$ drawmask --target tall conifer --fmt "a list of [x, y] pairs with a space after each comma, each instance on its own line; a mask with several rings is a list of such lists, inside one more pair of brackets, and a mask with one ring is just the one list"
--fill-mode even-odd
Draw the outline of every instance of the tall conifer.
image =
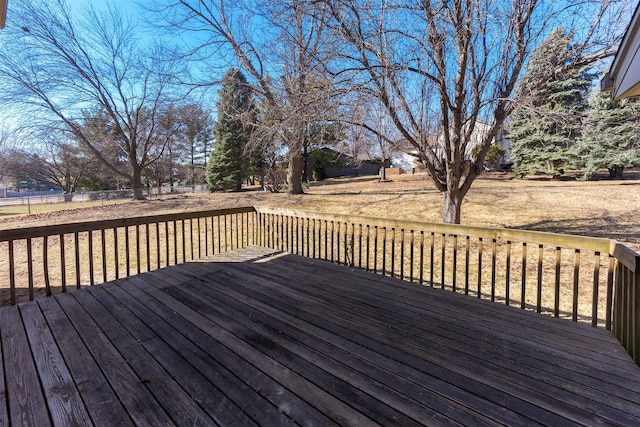
[[514, 110], [510, 127], [510, 138], [513, 145], [511, 157], [516, 175], [521, 177], [526, 175], [547, 174], [554, 176], [562, 175], [564, 168], [572, 161], [572, 146], [580, 135], [582, 118], [588, 105], [587, 98], [594, 75], [586, 67], [573, 69], [558, 75], [542, 85], [536, 84], [542, 75], [554, 75], [556, 70], [563, 66], [566, 58], [570, 57], [571, 43], [571, 35], [566, 33], [561, 27], [552, 32], [533, 54], [524, 76], [518, 88], [523, 100]]
[[589, 112], [585, 121], [583, 134], [574, 148], [576, 157], [580, 159], [585, 172], [582, 179], [590, 179], [599, 168], [607, 168], [611, 178], [621, 178], [625, 167], [640, 166], [640, 99], [636, 98], [620, 101], [612, 101], [610, 93], [596, 92], [591, 100]]
[[222, 87], [219, 91], [218, 110], [218, 118], [214, 128], [214, 136], [215, 140], [206, 172], [206, 179], [212, 191], [229, 190], [240, 191], [243, 181], [249, 176], [249, 158], [246, 148], [250, 138], [251, 124], [254, 120], [255, 112], [251, 91], [244, 76], [240, 70], [230, 69], [225, 75], [222, 82]]

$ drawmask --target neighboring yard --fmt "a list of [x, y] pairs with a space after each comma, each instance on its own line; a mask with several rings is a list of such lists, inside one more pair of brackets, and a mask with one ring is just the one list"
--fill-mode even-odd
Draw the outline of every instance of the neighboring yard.
[[[0, 208], [0, 229], [163, 213], [253, 205], [288, 207], [306, 210], [408, 219], [440, 223], [442, 206], [440, 194], [436, 191], [426, 175], [402, 175], [393, 177], [394, 182], [378, 183], [375, 177], [339, 178], [311, 184], [305, 195], [292, 196], [285, 193], [271, 194], [256, 189], [238, 193], [184, 194], [146, 201], [80, 208], [83, 204], [42, 205], [37, 208], [47, 207], [53, 211], [30, 215], [17, 215], [15, 207]], [[629, 172], [626, 179], [617, 181], [604, 179], [593, 182], [529, 180], [513, 180], [501, 175], [488, 175], [477, 180], [463, 205], [462, 223], [466, 225], [515, 228], [612, 238], [628, 244], [636, 250], [640, 250], [640, 172]]]

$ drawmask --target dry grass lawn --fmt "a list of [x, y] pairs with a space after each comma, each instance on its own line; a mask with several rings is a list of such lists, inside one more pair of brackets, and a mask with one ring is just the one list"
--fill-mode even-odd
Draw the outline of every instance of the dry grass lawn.
[[[0, 229], [166, 213], [254, 205], [289, 207], [312, 211], [346, 213], [434, 222], [440, 222], [442, 207], [441, 195], [435, 189], [426, 175], [395, 175], [392, 182], [378, 183], [376, 177], [331, 179], [318, 183], [312, 183], [304, 195], [272, 194], [253, 189], [238, 193], [184, 194], [139, 202], [132, 202], [103, 206], [81, 207], [82, 203], [50, 206], [51, 211], [29, 215], [17, 215], [14, 208], [0, 208]], [[592, 182], [535, 180], [514, 180], [502, 175], [492, 175], [479, 178], [464, 201], [462, 215], [462, 224], [469, 225], [514, 228], [612, 238], [627, 244], [636, 250], [640, 250], [640, 222], [637, 215], [640, 211], [640, 172], [631, 172], [626, 179], [617, 181], [604, 179]]]

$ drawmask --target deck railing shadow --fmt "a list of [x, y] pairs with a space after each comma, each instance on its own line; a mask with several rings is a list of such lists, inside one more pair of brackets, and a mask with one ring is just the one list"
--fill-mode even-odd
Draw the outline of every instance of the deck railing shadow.
[[8, 300], [0, 303], [17, 304], [21, 294], [33, 299], [38, 289], [43, 287], [46, 295], [72, 287], [92, 285], [193, 260], [250, 245], [257, 245], [341, 264], [428, 286], [436, 287], [471, 296], [612, 330], [637, 363], [640, 362], [640, 328], [639, 255], [620, 243], [609, 239], [529, 231], [463, 226], [261, 207], [247, 207], [231, 209], [195, 212], [7, 230], [0, 230], [0, 287], [8, 290]]

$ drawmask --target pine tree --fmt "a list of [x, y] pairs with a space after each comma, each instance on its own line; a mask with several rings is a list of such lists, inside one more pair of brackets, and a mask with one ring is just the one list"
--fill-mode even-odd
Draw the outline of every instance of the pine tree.
[[211, 191], [229, 190], [240, 191], [243, 182], [249, 175], [249, 162], [245, 150], [250, 138], [250, 125], [255, 115], [251, 91], [242, 72], [236, 69], [230, 69], [225, 75], [222, 82], [222, 87], [219, 91], [218, 110], [218, 118], [214, 128], [214, 137], [215, 141], [206, 171], [206, 178]]
[[587, 107], [587, 98], [593, 76], [589, 69], [585, 67], [564, 72], [541, 86], [536, 86], [532, 82], [540, 81], [540, 76], [552, 73], [563, 65], [571, 49], [571, 36], [566, 34], [561, 27], [552, 32], [533, 54], [524, 76], [518, 87], [518, 91], [525, 94], [523, 102], [514, 109], [510, 126], [510, 135], [513, 145], [511, 158], [514, 163], [514, 171], [518, 177], [534, 174], [549, 174], [553, 176], [560, 176], [572, 159], [572, 147], [580, 134], [582, 117]]
[[590, 109], [584, 124], [583, 134], [574, 148], [575, 156], [583, 160], [581, 165], [586, 170], [583, 179], [588, 180], [599, 168], [607, 168], [611, 178], [621, 178], [625, 167], [640, 166], [640, 98], [618, 101], [613, 101], [609, 93], [596, 92], [593, 96], [590, 103]]

